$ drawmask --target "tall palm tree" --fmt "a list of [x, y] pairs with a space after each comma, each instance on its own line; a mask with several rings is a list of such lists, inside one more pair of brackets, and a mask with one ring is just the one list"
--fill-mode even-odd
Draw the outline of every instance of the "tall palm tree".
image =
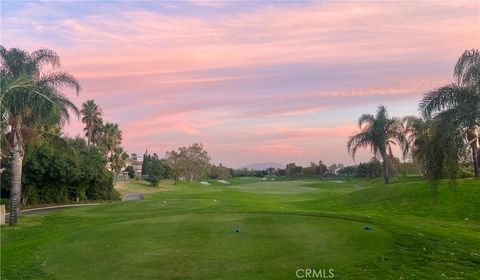
[[383, 173], [385, 185], [389, 183], [389, 176], [388, 172], [389, 168], [389, 155], [393, 157], [392, 150], [392, 145], [399, 144], [403, 149], [407, 143], [407, 140], [404, 135], [402, 122], [398, 119], [389, 117], [385, 106], [382, 105], [378, 107], [376, 115], [364, 114], [359, 118], [358, 123], [361, 130], [360, 132], [350, 137], [347, 144], [348, 151], [354, 158], [358, 149], [370, 147], [373, 154], [382, 158], [383, 162]]
[[[480, 53], [478, 49], [472, 49], [470, 50], [466, 50], [458, 60], [455, 67], [454, 72], [454, 76], [459, 84], [472, 86], [478, 95], [480, 91]], [[476, 166], [477, 164], [476, 172], [477, 176], [480, 176], [480, 150], [480, 129], [477, 127], [476, 131], [472, 129], [467, 130], [467, 135], [468, 141], [472, 148], [472, 153], [474, 153], [474, 147], [478, 147], [476, 152], [477, 154]]]
[[96, 144], [99, 139], [99, 135], [101, 134], [103, 123], [101, 116], [102, 113], [100, 107], [96, 104], [94, 100], [88, 100], [82, 104], [81, 115], [82, 113], [82, 121], [85, 125], [84, 129], [86, 134], [88, 146]]
[[429, 118], [434, 118], [440, 124], [447, 126], [456, 128], [455, 132], [444, 130], [448, 133], [455, 133], [461, 136], [471, 148], [473, 165], [475, 172], [475, 176], [480, 176], [480, 158], [478, 144], [478, 137], [477, 132], [480, 125], [480, 93], [474, 84], [461, 84], [454, 83], [441, 87], [426, 94], [421, 101], [419, 106], [420, 110], [424, 117]]
[[72, 75], [66, 72], [54, 71], [47, 73], [43, 73], [42, 69], [44, 65], [49, 65], [54, 69], [60, 65], [60, 57], [54, 52], [47, 49], [40, 49], [30, 53], [19, 49], [14, 48], [7, 50], [2, 46], [0, 46], [1, 75], [7, 79], [15, 80], [21, 77], [28, 77], [33, 86], [29, 88], [20, 87], [12, 90], [12, 94], [5, 94], [2, 101], [1, 116], [8, 116], [6, 123], [9, 128], [4, 139], [7, 143], [9, 154], [12, 160], [10, 210], [9, 224], [13, 225], [17, 223], [17, 217], [20, 212], [22, 166], [26, 142], [33, 138], [35, 129], [43, 124], [60, 125], [69, 120], [69, 109], [78, 114], [77, 108], [61, 91], [62, 86], [76, 89], [77, 95], [80, 90], [80, 84]]

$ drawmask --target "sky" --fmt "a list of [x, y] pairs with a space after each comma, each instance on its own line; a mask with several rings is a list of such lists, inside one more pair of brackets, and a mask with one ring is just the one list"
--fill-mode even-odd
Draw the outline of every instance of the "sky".
[[[357, 120], [362, 113], [374, 113], [378, 104], [386, 105], [392, 117], [417, 114], [418, 102], [424, 93], [451, 81], [455, 62], [464, 50], [480, 47], [480, 1], [197, 1], [3, 1], [1, 5], [1, 44], [7, 48], [15, 47], [31, 51], [41, 48], [49, 48], [61, 55], [61, 69], [69, 72], [80, 80], [83, 89], [78, 96], [66, 89], [66, 93], [77, 106], [92, 98], [101, 106], [105, 121], [118, 122], [123, 133], [123, 145], [128, 152], [142, 154], [146, 150], [162, 155], [168, 150], [198, 142], [204, 144], [214, 162], [237, 168], [255, 162], [293, 162], [304, 165], [321, 160], [327, 163], [354, 163], [346, 148], [347, 137], [358, 131]], [[70, 136], [83, 135], [83, 124], [73, 117], [64, 132]], [[371, 156], [368, 150], [359, 152], [355, 162], [368, 160]]]

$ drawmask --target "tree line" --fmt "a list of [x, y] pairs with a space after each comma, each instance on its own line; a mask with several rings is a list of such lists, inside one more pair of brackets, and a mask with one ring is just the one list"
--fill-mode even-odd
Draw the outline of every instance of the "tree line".
[[185, 181], [190, 182], [207, 178], [214, 165], [211, 165], [210, 157], [202, 144], [198, 143], [187, 146], [177, 148], [179, 149], [166, 152], [164, 158], [160, 158], [156, 153], [150, 154], [146, 151], [143, 157], [141, 174], [145, 180], [149, 181], [152, 186], [157, 186], [160, 180], [165, 179], [173, 179], [176, 181]]
[[313, 162], [307, 167], [300, 166], [293, 163], [287, 164], [285, 168], [269, 168], [262, 170], [250, 170], [246, 168], [229, 168], [221, 164], [212, 164], [209, 155], [202, 144], [196, 143], [189, 146], [181, 147], [177, 150], [167, 152], [164, 158], [160, 158], [157, 154], [149, 154], [146, 152], [143, 157], [142, 170], [142, 177], [146, 180], [150, 182], [152, 186], [156, 186], [161, 179], [172, 179], [176, 181], [185, 181], [189, 182], [207, 179], [220, 179], [225, 180], [234, 177], [272, 177], [276, 176], [293, 177], [322, 177], [335, 176], [337, 171], [344, 166], [341, 164], [334, 164], [327, 166], [321, 160], [317, 163]]
[[[0, 80], [1, 84], [0, 101], [1, 157], [1, 197], [9, 196], [10, 211], [9, 224], [16, 225], [21, 205], [43, 203], [61, 203], [69, 201], [102, 200], [119, 199], [119, 194], [113, 189], [113, 173], [118, 173], [123, 168], [127, 155], [121, 146], [122, 135], [117, 123], [103, 122], [100, 109], [92, 99], [85, 102], [79, 110], [64, 93], [64, 89], [73, 89], [78, 96], [81, 89], [79, 81], [71, 74], [60, 69], [60, 58], [53, 50], [41, 49], [31, 52], [15, 48], [7, 49], [0, 45]], [[79, 137], [74, 138], [66, 137], [61, 130], [64, 124], [69, 121], [71, 114], [80, 117], [85, 125], [86, 141]]]

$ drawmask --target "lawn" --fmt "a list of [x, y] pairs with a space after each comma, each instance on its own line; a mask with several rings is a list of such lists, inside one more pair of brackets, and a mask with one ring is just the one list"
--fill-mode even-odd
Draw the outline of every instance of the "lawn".
[[162, 182], [159, 187], [153, 188], [140, 181], [121, 185], [121, 193], [145, 192], [145, 200], [113, 203], [58, 211], [36, 216], [21, 217], [19, 226], [1, 228], [1, 279], [258, 279], [296, 279], [296, 269], [334, 269], [336, 279], [480, 279], [480, 181], [471, 179], [460, 180], [454, 190], [446, 184], [440, 187], [437, 200], [433, 201], [427, 184], [419, 178], [394, 179], [391, 185], [385, 186], [378, 180], [355, 180], [344, 182], [311, 179], [265, 181], [252, 178], [229, 180], [229, 185], [211, 179], [210, 184]]

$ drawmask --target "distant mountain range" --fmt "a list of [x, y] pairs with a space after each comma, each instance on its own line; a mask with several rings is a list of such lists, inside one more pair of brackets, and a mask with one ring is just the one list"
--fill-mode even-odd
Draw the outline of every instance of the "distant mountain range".
[[267, 169], [271, 167], [276, 168], [285, 168], [285, 164], [283, 164], [275, 162], [265, 162], [261, 163], [255, 163], [244, 166], [244, 168], [245, 168], [249, 170], [263, 170]]

